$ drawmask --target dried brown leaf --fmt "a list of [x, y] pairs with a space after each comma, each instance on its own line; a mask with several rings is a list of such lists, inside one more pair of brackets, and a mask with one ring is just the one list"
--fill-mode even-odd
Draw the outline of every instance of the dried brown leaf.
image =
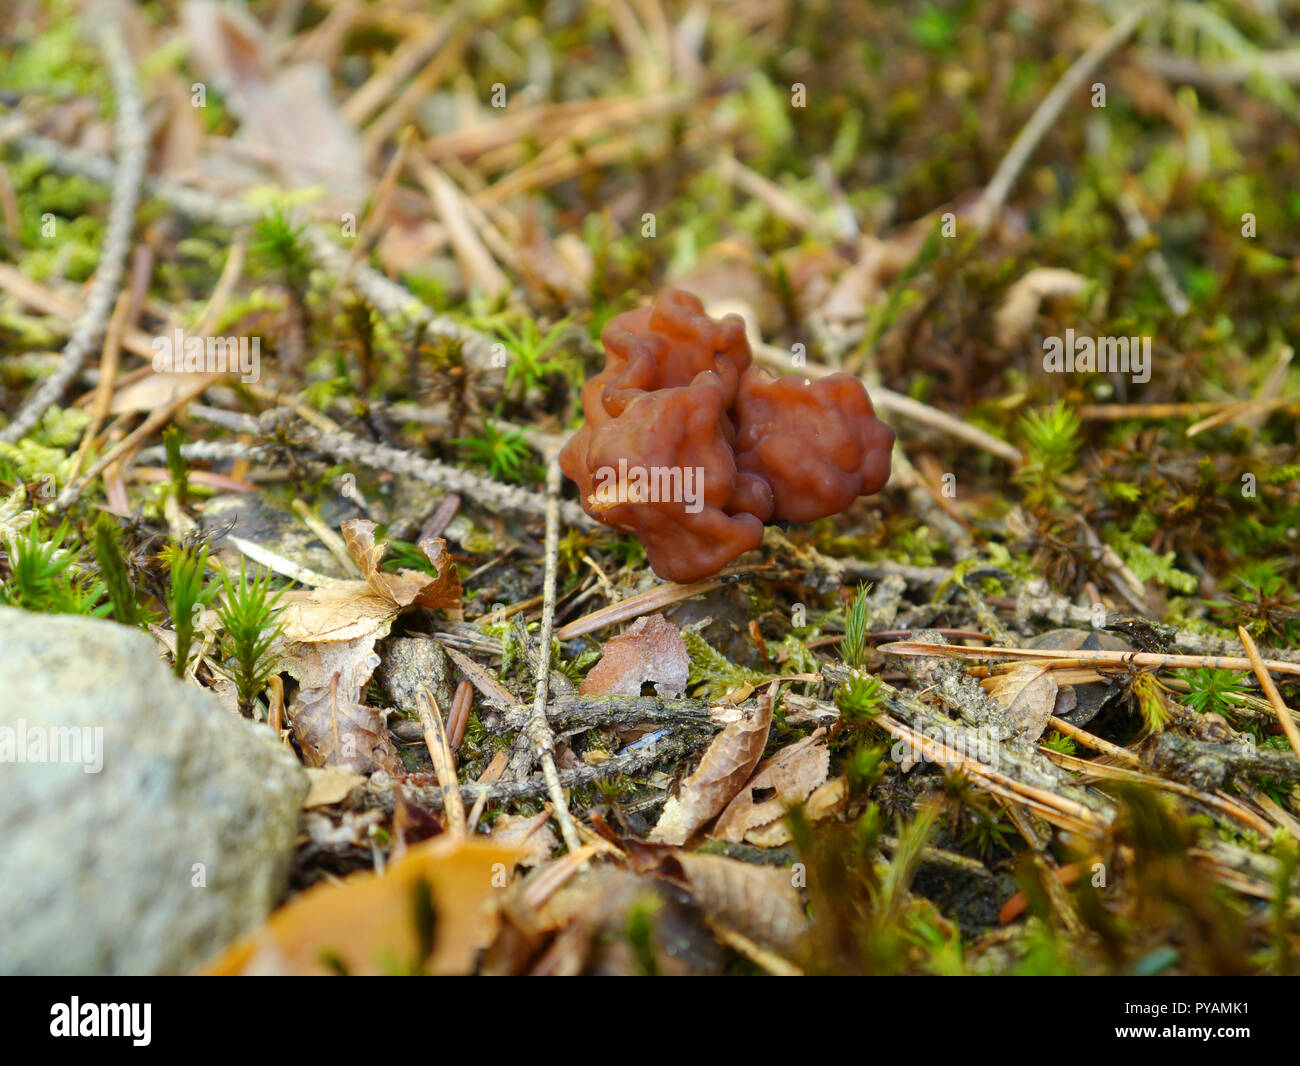
[[215, 384], [221, 380], [224, 375], [212, 373], [186, 372], [154, 373], [120, 388], [114, 393], [109, 410], [113, 415], [152, 411], [170, 404], [187, 391], [205, 381]]
[[289, 187], [325, 185], [338, 196], [350, 200], [363, 197], [371, 184], [365, 170], [359, 137], [342, 116], [331, 95], [328, 71], [317, 65], [307, 63], [281, 69], [273, 44], [260, 24], [240, 6], [207, 0], [189, 0], [181, 9], [181, 23], [192, 46], [188, 54], [204, 79], [222, 92], [228, 109], [241, 120], [237, 139], [251, 146], [257, 158], [265, 160]]
[[1071, 297], [1079, 294], [1087, 283], [1087, 278], [1071, 271], [1055, 268], [1036, 268], [1031, 270], [1012, 285], [995, 315], [995, 336], [1000, 347], [1009, 347], [1027, 335], [1044, 297]]
[[804, 806], [804, 813], [809, 821], [817, 821], [836, 813], [844, 807], [848, 797], [848, 780], [842, 776], [826, 782], [817, 788], [807, 799]]
[[503, 813], [494, 822], [491, 834], [491, 842], [518, 850], [517, 864], [527, 867], [538, 866], [548, 861], [559, 842], [549, 823], [551, 815], [548, 809], [534, 816]]
[[723, 856], [682, 852], [673, 857], [681, 867], [690, 892], [701, 908], [712, 918], [758, 942], [780, 951], [790, 951], [808, 928], [808, 921], [803, 902], [788, 870], [746, 863]]
[[447, 550], [445, 541], [440, 538], [427, 538], [418, 545], [437, 572], [436, 577], [405, 568], [394, 574], [383, 573], [378, 567], [387, 548], [385, 543], [376, 544], [374, 538], [375, 524], [369, 520], [355, 519], [342, 524], [341, 529], [347, 547], [360, 568], [366, 583], [375, 595], [388, 599], [399, 608], [415, 606], [426, 608], [459, 608], [462, 592], [459, 576]]
[[[841, 777], [826, 782], [814, 790], [804, 803], [803, 810], [805, 819], [810, 822], [819, 821], [842, 811], [847, 804], [848, 796], [847, 778]], [[780, 847], [792, 839], [787, 823], [782, 819], [746, 832], [745, 840], [759, 847], [768, 848]]]
[[384, 711], [361, 702], [363, 690], [379, 661], [373, 650], [376, 637], [372, 635], [354, 640], [287, 645], [285, 667], [300, 680], [300, 687], [288, 709], [289, 719], [308, 766], [345, 766], [360, 774], [382, 769], [394, 774], [403, 770], [389, 736]]
[[322, 768], [307, 768], [309, 791], [302, 804], [304, 809], [335, 804], [345, 799], [355, 787], [365, 782], [366, 778], [343, 767], [331, 766]]
[[689, 673], [689, 656], [679, 629], [661, 614], [639, 618], [625, 633], [614, 637], [606, 643], [603, 655], [581, 684], [579, 692], [584, 695], [622, 694], [640, 696], [644, 682], [652, 682], [659, 696], [679, 696], [685, 691]]
[[344, 642], [367, 638], [378, 639], [386, 634], [393, 618], [400, 612], [390, 599], [375, 595], [363, 581], [341, 581], [335, 586], [291, 591], [284, 596], [285, 607], [281, 617], [285, 639], [295, 644]]
[[436, 577], [405, 568], [392, 575], [378, 570], [387, 545], [374, 543], [374, 523], [364, 519], [343, 522], [342, 531], [348, 549], [366, 579], [342, 581], [327, 587], [292, 591], [284, 597], [283, 630], [287, 641], [301, 643], [350, 640], [369, 635], [381, 637], [387, 633], [387, 625], [401, 610], [414, 606], [458, 612], [462, 591], [459, 577], [442, 538], [425, 539], [419, 546], [438, 572]]
[[812, 734], [781, 749], [758, 766], [753, 776], [731, 801], [719, 817], [711, 835], [715, 838], [732, 842], [757, 842], [756, 835], [783, 845], [791, 837], [783, 821], [787, 808], [802, 803], [826, 779], [829, 768], [829, 752], [824, 738], [825, 728], [819, 728]]
[[774, 686], [765, 691], [753, 715], [726, 726], [710, 745], [696, 771], [683, 781], [678, 795], [669, 799], [649, 839], [656, 843], [682, 845], [723, 808], [749, 778], [766, 744], [772, 718], [774, 699]]
[[1053, 672], [1032, 664], [1021, 664], [1004, 674], [985, 679], [982, 684], [991, 698], [1005, 708], [1007, 720], [1014, 733], [1031, 742], [1039, 738], [1055, 708], [1059, 687], [1058, 681]]

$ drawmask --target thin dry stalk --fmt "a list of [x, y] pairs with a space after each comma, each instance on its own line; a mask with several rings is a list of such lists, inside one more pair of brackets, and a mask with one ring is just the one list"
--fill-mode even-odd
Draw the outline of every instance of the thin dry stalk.
[[1018, 135], [970, 214], [979, 234], [986, 233], [996, 219], [1020, 174], [1045, 135], [1057, 122], [1071, 97], [1103, 62], [1132, 35], [1148, 12], [1149, 5], [1144, 3], [1131, 8], [1110, 30], [1075, 60], [1043, 100]]
[[[1033, 659], [1040, 660], [1070, 660], [1074, 663], [1106, 663], [1122, 666], [1134, 666], [1161, 669], [1181, 668], [1250, 671], [1256, 668], [1249, 658], [1218, 656], [1204, 656], [1097, 650], [1061, 650], [993, 647], [974, 648], [909, 641], [882, 645], [879, 651], [902, 656], [947, 656], [961, 658]], [[1270, 660], [1259, 660], [1267, 671], [1300, 676], [1300, 664]]]
[[1281, 724], [1293, 751], [1300, 757], [1300, 729], [1296, 726], [1291, 713], [1285, 704], [1269, 672], [1272, 666], [1262, 659], [1253, 639], [1244, 626], [1238, 626], [1238, 635], [1247, 653], [1251, 665], [1263, 691]]
[[435, 697], [425, 684], [421, 683], [420, 690], [423, 699], [416, 701], [426, 745], [430, 755], [443, 797], [443, 808], [447, 817], [449, 830], [455, 837], [465, 837], [467, 829], [466, 815], [459, 787], [454, 756], [449, 743], [443, 718]]
[[539, 644], [540, 661], [537, 673], [533, 710], [529, 726], [529, 733], [537, 752], [566, 847], [571, 852], [577, 852], [581, 846], [556, 769], [554, 758], [554, 737], [547, 718], [551, 651], [556, 593], [556, 577], [558, 565], [560, 468], [557, 458], [552, 458], [547, 469], [547, 504], [543, 592], [544, 598]]
[[556, 638], [562, 641], [573, 639], [616, 624], [636, 619], [642, 615], [662, 610], [673, 604], [719, 587], [726, 578], [760, 569], [756, 566], [728, 567], [712, 578], [684, 585], [668, 582], [609, 605], [567, 624], [555, 633]]

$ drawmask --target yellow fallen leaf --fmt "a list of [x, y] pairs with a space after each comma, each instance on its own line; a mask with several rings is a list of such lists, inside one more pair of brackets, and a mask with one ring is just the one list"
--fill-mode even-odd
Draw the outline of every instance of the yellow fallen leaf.
[[496, 903], [506, 887], [518, 853], [515, 848], [443, 835], [413, 846], [382, 876], [369, 872], [352, 875], [341, 882], [315, 885], [273, 913], [262, 928], [240, 939], [200, 972], [207, 975], [307, 975], [408, 973], [461, 974], [473, 972], [478, 953], [494, 937], [498, 919]]

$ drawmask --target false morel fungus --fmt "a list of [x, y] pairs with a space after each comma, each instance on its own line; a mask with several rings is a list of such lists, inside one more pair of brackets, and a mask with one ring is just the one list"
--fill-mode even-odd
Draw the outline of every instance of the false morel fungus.
[[607, 365], [581, 389], [585, 424], [567, 443], [559, 456], [563, 472], [578, 485], [584, 510], [595, 519], [640, 538], [655, 574], [672, 581], [688, 582], [707, 577], [761, 542], [765, 522], [808, 522], [844, 511], [858, 496], [879, 492], [888, 480], [894, 431], [876, 418], [867, 391], [856, 377], [838, 373], [812, 380], [798, 375], [778, 377], [753, 366], [742, 319], [735, 314], [712, 320], [694, 295], [669, 288], [650, 306], [611, 318], [601, 333]]

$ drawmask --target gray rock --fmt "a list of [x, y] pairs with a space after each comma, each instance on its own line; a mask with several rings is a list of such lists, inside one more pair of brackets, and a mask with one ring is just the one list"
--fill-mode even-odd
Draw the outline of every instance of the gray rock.
[[385, 641], [380, 663], [375, 676], [395, 707], [407, 712], [416, 712], [419, 705], [421, 683], [427, 685], [445, 715], [449, 713], [453, 695], [452, 672], [448, 658], [440, 644], [431, 638], [393, 637]]
[[259, 924], [282, 897], [308, 781], [297, 761], [265, 728], [224, 711], [212, 694], [174, 680], [154, 641], [138, 630], [105, 621], [0, 608], [0, 972], [10, 974], [180, 974], [199, 966], [235, 937]]

